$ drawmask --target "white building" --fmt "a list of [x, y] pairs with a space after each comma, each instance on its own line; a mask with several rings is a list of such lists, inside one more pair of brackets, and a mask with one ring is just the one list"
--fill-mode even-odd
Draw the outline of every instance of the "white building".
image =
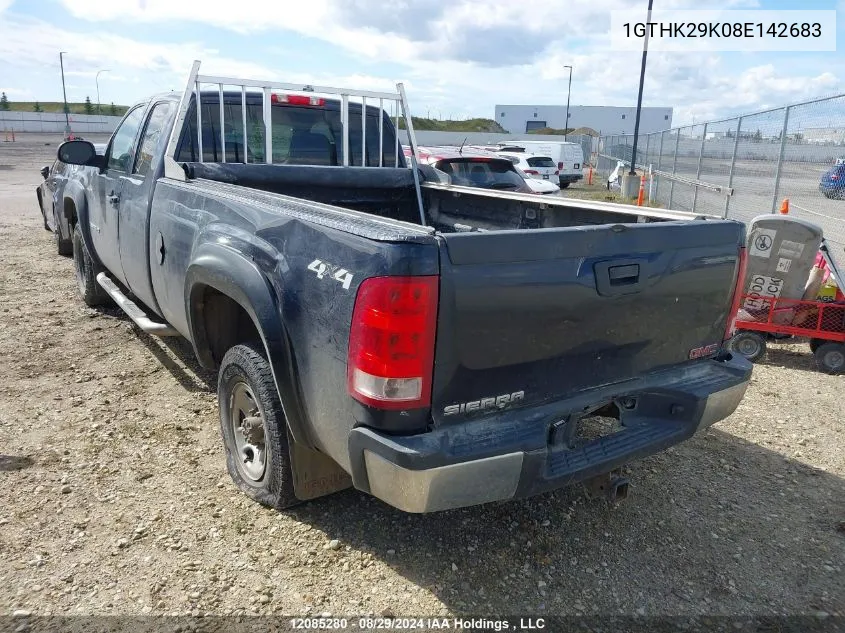
[[827, 127], [819, 127], [815, 128], [809, 127], [800, 131], [805, 142], [817, 144], [845, 144], [845, 128]]
[[[559, 129], [588, 127], [604, 135], [633, 134], [637, 107], [587, 106], [570, 106], [568, 126], [566, 122], [566, 105], [495, 105], [495, 120], [509, 133], [520, 134], [545, 127]], [[643, 107], [641, 113], [640, 134], [646, 134], [671, 129], [673, 109], [666, 107]]]

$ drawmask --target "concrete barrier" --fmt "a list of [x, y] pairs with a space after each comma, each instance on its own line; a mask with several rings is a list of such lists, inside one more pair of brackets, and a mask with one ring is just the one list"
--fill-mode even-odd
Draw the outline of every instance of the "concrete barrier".
[[[0, 132], [13, 132], [60, 133], [65, 131], [66, 121], [64, 113], [57, 113], [14, 111], [0, 111]], [[90, 133], [100, 133], [111, 134], [121, 119], [119, 116], [69, 114], [71, 131], [81, 134]]]

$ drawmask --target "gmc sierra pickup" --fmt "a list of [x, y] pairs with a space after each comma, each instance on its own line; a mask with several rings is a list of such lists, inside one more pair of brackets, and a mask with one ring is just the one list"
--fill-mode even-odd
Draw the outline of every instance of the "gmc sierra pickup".
[[[625, 462], [664, 450], [733, 413], [745, 393], [752, 365], [722, 348], [731, 331], [744, 264], [744, 225], [668, 211], [457, 186], [446, 175], [416, 161], [415, 139], [401, 83], [393, 94], [203, 76], [196, 61], [184, 93], [158, 95], [129, 109], [101, 155], [88, 141], [68, 141], [58, 149], [59, 160], [78, 166], [63, 189], [62, 212], [73, 227], [73, 252], [79, 292], [88, 306], [114, 299], [142, 330], [160, 336], [183, 336], [191, 342], [201, 366], [217, 369], [220, 422], [228, 469], [236, 484], [255, 501], [279, 509], [353, 485], [407, 512], [425, 512], [527, 496], [611, 473]], [[384, 101], [401, 107], [412, 149], [407, 165]]]

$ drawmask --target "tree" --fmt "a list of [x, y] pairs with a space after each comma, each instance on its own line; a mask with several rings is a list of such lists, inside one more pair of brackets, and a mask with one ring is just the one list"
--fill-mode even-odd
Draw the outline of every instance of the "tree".
[[752, 138], [756, 141], [762, 140], [762, 133], [760, 129], [758, 129], [754, 134]]
[[5, 92], [1, 92], [3, 93], [0, 96], [0, 110], [6, 111], [10, 110], [10, 107], [8, 99]]
[[94, 108], [93, 104], [92, 104], [89, 96], [86, 96], [85, 100], [84, 105], [85, 114], [90, 115], [94, 113]]
[[110, 114], [114, 116], [115, 116], [118, 114], [117, 109], [114, 103], [112, 102], [110, 106]]
[[69, 105], [65, 104], [64, 104], [62, 109], [64, 114], [70, 114], [70, 110]]
[[43, 112], [43, 109], [39, 101], [36, 101], [33, 107], [33, 111], [38, 113]]

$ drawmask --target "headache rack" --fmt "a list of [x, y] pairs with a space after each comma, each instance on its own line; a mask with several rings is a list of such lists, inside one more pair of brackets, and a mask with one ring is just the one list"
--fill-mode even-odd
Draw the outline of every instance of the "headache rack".
[[185, 171], [176, 160], [176, 154], [186, 120], [192, 96], [196, 98], [196, 125], [199, 162], [204, 162], [202, 144], [203, 139], [201, 98], [201, 84], [216, 84], [219, 96], [220, 136], [223, 163], [226, 158], [226, 144], [224, 118], [224, 87], [239, 87], [241, 95], [241, 124], [243, 128], [243, 161], [247, 162], [247, 89], [260, 89], [262, 97], [262, 115], [264, 126], [264, 164], [273, 164], [272, 107], [274, 90], [283, 91], [288, 94], [304, 96], [329, 95], [340, 98], [340, 116], [342, 131], [342, 164], [331, 168], [343, 169], [349, 167], [350, 146], [349, 141], [350, 122], [349, 99], [361, 99], [361, 133], [362, 167], [366, 161], [362, 159], [367, 155], [367, 99], [377, 100], [379, 109], [378, 126], [379, 130], [378, 165], [366, 166], [374, 169], [383, 168], [384, 144], [383, 131], [385, 102], [392, 102], [395, 122], [394, 140], [394, 154], [397, 165], [401, 149], [399, 145], [399, 123], [400, 113], [405, 122], [410, 148], [410, 159], [421, 222], [426, 225], [418, 169], [417, 144], [404, 88], [402, 82], [396, 83], [396, 92], [384, 92], [246, 79], [199, 74], [201, 62], [195, 59], [179, 104], [176, 121], [170, 136], [165, 154], [165, 176], [181, 180], [188, 180]]

